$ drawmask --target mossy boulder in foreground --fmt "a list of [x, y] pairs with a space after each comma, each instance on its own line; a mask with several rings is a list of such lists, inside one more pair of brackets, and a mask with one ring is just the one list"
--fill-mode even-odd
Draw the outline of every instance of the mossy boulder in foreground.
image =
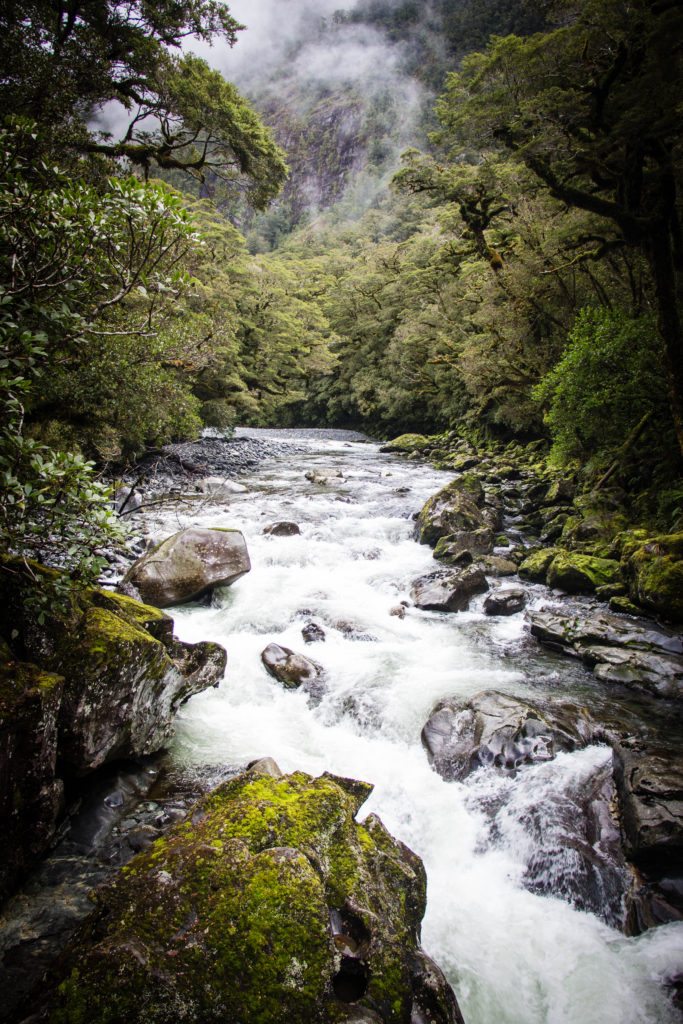
[[119, 1024], [175, 1024], [179, 1021], [206, 1024], [323, 1024], [361, 1019], [407, 1024], [416, 1020], [444, 1024], [462, 1021], [451, 988], [419, 946], [420, 923], [425, 909], [426, 881], [421, 859], [392, 837], [373, 814], [361, 825], [353, 819], [372, 789], [366, 784], [327, 775], [314, 779], [300, 772], [282, 777], [271, 761], [223, 784], [197, 805], [192, 816], [132, 862], [112, 884], [97, 893], [97, 909], [85, 924], [63, 966], [51, 999], [38, 1018], [56, 1024]]
[[652, 537], [636, 545], [625, 544], [622, 554], [624, 561], [624, 570], [629, 580], [630, 596], [635, 602], [675, 622], [683, 622], [683, 533]]
[[549, 565], [547, 576], [547, 585], [572, 593], [594, 593], [597, 588], [618, 583], [621, 579], [619, 563], [615, 560], [596, 557], [571, 551], [560, 551]]

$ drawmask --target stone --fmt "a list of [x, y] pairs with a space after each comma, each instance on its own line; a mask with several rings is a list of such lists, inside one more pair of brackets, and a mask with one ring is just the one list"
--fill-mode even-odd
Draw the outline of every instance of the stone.
[[477, 558], [477, 565], [482, 568], [486, 575], [496, 577], [509, 577], [517, 574], [518, 570], [516, 563], [506, 558], [495, 555], [487, 555]]
[[483, 491], [479, 482], [477, 488], [464, 476], [451, 482], [429, 499], [420, 512], [417, 519], [417, 533], [420, 543], [435, 546], [440, 538], [466, 531], [470, 533], [474, 531], [491, 528], [477, 502], [483, 501]]
[[674, 745], [646, 745], [637, 740], [629, 743], [623, 741], [613, 744], [615, 772], [622, 810], [622, 822], [628, 858], [643, 869], [661, 875], [679, 875], [683, 856], [683, 769], [680, 758], [680, 750]]
[[488, 527], [483, 527], [472, 531], [463, 530], [439, 539], [434, 550], [433, 558], [448, 565], [466, 565], [471, 563], [475, 554], [484, 554], [492, 550], [494, 538], [492, 530]]
[[279, 681], [283, 683], [286, 688], [294, 689], [304, 684], [310, 684], [321, 680], [324, 674], [322, 667], [313, 661], [305, 657], [275, 643], [270, 643], [261, 654], [261, 659], [268, 673]]
[[527, 594], [524, 589], [517, 587], [502, 587], [487, 596], [484, 603], [484, 610], [487, 615], [494, 616], [508, 616], [522, 611], [527, 602]]
[[385, 453], [402, 453], [411, 454], [415, 452], [422, 453], [425, 449], [433, 446], [433, 439], [420, 434], [404, 434], [384, 444], [380, 448], [380, 452]]
[[36, 1010], [52, 1020], [88, 1019], [91, 1024], [142, 1020], [141, 1008], [153, 1007], [155, 1024], [175, 1024], [179, 1019], [208, 1022], [234, 1020], [288, 1024], [293, 1022], [343, 1020], [362, 1022], [432, 1021], [436, 1024], [463, 1024], [455, 998], [437, 967], [421, 951], [418, 937], [426, 901], [426, 878], [420, 858], [390, 835], [374, 814], [358, 825], [354, 817], [372, 789], [369, 785], [328, 775], [312, 778], [300, 772], [280, 778], [248, 773], [230, 780], [199, 802], [188, 820], [174, 827], [149, 850], [138, 855], [111, 883], [97, 891], [97, 907], [60, 964], [51, 989], [42, 993]]
[[674, 622], [683, 622], [683, 533], [655, 536], [635, 546], [626, 546], [622, 554], [625, 574], [628, 580], [630, 597], [635, 602]]
[[223, 497], [228, 497], [232, 495], [246, 493], [248, 489], [246, 486], [230, 479], [217, 476], [210, 476], [203, 479], [199, 485], [201, 491], [216, 498]]
[[547, 582], [549, 586], [563, 590], [569, 593], [593, 593], [597, 588], [621, 582], [620, 563], [614, 560], [599, 558], [575, 552], [559, 551], [548, 567]]
[[336, 481], [343, 478], [343, 473], [339, 470], [330, 469], [326, 471], [310, 471], [305, 474], [305, 479], [311, 483], [323, 486], [328, 484], [332, 480]]
[[5, 900], [35, 861], [48, 847], [54, 835], [63, 797], [63, 784], [56, 774], [58, 743], [57, 725], [65, 680], [61, 676], [44, 671], [35, 665], [11, 660], [0, 665], [0, 835], [0, 903]]
[[134, 564], [124, 578], [124, 582], [132, 584], [140, 594], [143, 602], [161, 608], [194, 600], [219, 587], [231, 585], [251, 570], [251, 565], [244, 537], [238, 530], [190, 527], [173, 535], [154, 547]]
[[542, 548], [534, 551], [525, 558], [519, 566], [518, 572], [520, 577], [531, 582], [545, 582], [549, 568], [558, 553], [558, 548], [550, 547], [552, 548]]
[[492, 690], [481, 692], [467, 701], [449, 700], [437, 704], [422, 732], [422, 740], [430, 762], [438, 773], [446, 780], [462, 780], [479, 768], [496, 768], [510, 773], [525, 765], [551, 760], [558, 751], [572, 750], [585, 746], [592, 736], [592, 726], [586, 712], [572, 703], [555, 702], [551, 705], [527, 701]]
[[297, 523], [291, 522], [283, 521], [268, 525], [262, 531], [266, 535], [279, 537], [300, 535], [301, 531]]
[[466, 610], [472, 597], [489, 589], [482, 569], [472, 566], [461, 570], [444, 574], [437, 573], [422, 577], [415, 581], [411, 590], [411, 598], [415, 606], [423, 610], [456, 612]]
[[324, 629], [316, 623], [311, 621], [306, 623], [302, 629], [302, 635], [305, 643], [324, 642], [326, 641], [326, 635]]
[[582, 617], [569, 608], [560, 612], [546, 611], [533, 612], [530, 617], [531, 633], [544, 644], [560, 652], [583, 658], [603, 682], [623, 685], [646, 692], [655, 697], [679, 698], [683, 682], [683, 639], [675, 634], [642, 625], [603, 611]]

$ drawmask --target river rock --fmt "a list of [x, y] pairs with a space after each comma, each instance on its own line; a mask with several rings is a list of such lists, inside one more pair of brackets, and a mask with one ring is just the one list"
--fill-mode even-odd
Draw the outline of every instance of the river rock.
[[628, 545], [622, 555], [625, 573], [629, 582], [630, 596], [634, 601], [675, 622], [683, 622], [683, 533], [656, 536], [634, 545]]
[[620, 565], [618, 561], [567, 551], [560, 551], [550, 563], [547, 573], [547, 582], [550, 587], [558, 588], [569, 593], [593, 593], [597, 588], [620, 582], [621, 576]]
[[241, 532], [229, 529], [191, 527], [173, 535], [154, 547], [134, 564], [123, 580], [137, 589], [143, 602], [159, 608], [163, 608], [193, 600], [218, 587], [231, 585], [251, 570], [251, 565], [245, 541]]
[[494, 539], [493, 530], [488, 527], [483, 527], [473, 531], [463, 530], [440, 538], [435, 546], [433, 558], [448, 565], [464, 565], [471, 564], [474, 555], [487, 553], [492, 550]]
[[616, 615], [601, 611], [590, 615], [581, 616], [574, 607], [559, 611], [536, 611], [530, 615], [531, 633], [546, 645], [560, 652], [583, 658], [601, 680], [608, 683], [618, 683], [641, 690], [658, 697], [679, 698], [683, 695], [683, 638], [673, 633], [633, 622]]
[[275, 643], [270, 643], [261, 654], [262, 661], [269, 674], [284, 684], [286, 688], [296, 689], [303, 684], [310, 684], [320, 680], [324, 673], [322, 667], [310, 659], [305, 657]]
[[487, 576], [500, 577], [509, 577], [517, 574], [518, 570], [516, 563], [507, 558], [495, 555], [486, 555], [477, 559], [477, 564], [485, 572]]
[[469, 534], [481, 530], [492, 529], [491, 524], [484, 515], [480, 506], [484, 501], [484, 493], [479, 479], [466, 475], [451, 482], [430, 498], [419, 513], [417, 521], [417, 533], [420, 543], [435, 546], [440, 539], [454, 534], [456, 538], [464, 531]]
[[262, 531], [266, 535], [282, 537], [299, 535], [301, 532], [297, 523], [286, 521], [282, 521], [268, 525]]
[[592, 734], [592, 727], [586, 712], [578, 706], [570, 703], [554, 702], [552, 706], [524, 700], [491, 690], [481, 692], [467, 701], [447, 700], [436, 705], [422, 732], [422, 740], [430, 762], [445, 780], [462, 780], [478, 768], [493, 767], [512, 772], [524, 765], [550, 760], [560, 750], [573, 750], [586, 745]]
[[247, 487], [233, 480], [218, 476], [210, 476], [203, 479], [199, 485], [200, 488], [203, 492], [216, 498], [226, 497], [247, 492]]
[[54, 975], [39, 1007], [50, 1020], [77, 1020], [86, 1005], [89, 1024], [119, 1021], [142, 1024], [152, 1006], [155, 1024], [177, 1024], [178, 1020], [267, 1022], [271, 1024], [333, 1020], [462, 1024], [452, 991], [419, 947], [419, 932], [426, 901], [426, 881], [421, 859], [391, 836], [374, 814], [359, 825], [354, 819], [372, 787], [327, 775], [314, 779], [300, 772], [280, 778], [248, 773], [228, 781], [197, 804], [189, 820], [175, 827], [149, 850], [139, 854], [111, 884], [98, 890], [96, 907]]
[[425, 449], [433, 447], [434, 443], [434, 439], [418, 434], [404, 434], [386, 443], [380, 447], [380, 452], [385, 453], [401, 453], [405, 454], [422, 453]]
[[484, 610], [487, 615], [496, 616], [508, 616], [522, 611], [527, 602], [527, 594], [524, 589], [517, 587], [502, 587], [485, 597]]
[[326, 634], [323, 628], [317, 623], [311, 621], [306, 623], [302, 629], [302, 636], [305, 643], [309, 644], [317, 642], [326, 642]]
[[415, 581], [411, 590], [411, 598], [415, 606], [423, 610], [456, 612], [466, 610], [472, 597], [487, 590], [488, 584], [481, 569], [472, 566], [455, 572], [430, 574]]
[[542, 548], [532, 552], [521, 563], [518, 571], [520, 577], [531, 582], [545, 582], [549, 568], [558, 553], [558, 548], [550, 547], [552, 548]]
[[305, 479], [311, 483], [319, 485], [326, 485], [332, 480], [338, 481], [339, 479], [343, 479], [343, 473], [339, 470], [329, 469], [331, 470], [313, 471], [305, 472]]

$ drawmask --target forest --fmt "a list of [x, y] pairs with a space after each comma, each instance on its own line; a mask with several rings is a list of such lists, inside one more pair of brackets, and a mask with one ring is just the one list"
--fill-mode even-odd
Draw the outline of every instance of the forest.
[[[1, 543], [4, 550], [39, 553], [49, 530], [61, 538], [50, 556], [83, 573], [101, 530], [115, 529], [98, 477], [167, 442], [237, 425], [352, 425], [378, 435], [453, 429], [500, 438], [548, 438], [552, 463], [599, 475], [620, 452], [619, 471], [641, 514], [671, 529], [683, 506], [680, 468], [683, 428], [680, 7], [674, 2], [556, 4], [546, 9], [523, 3], [426, 5], [363, 3], [334, 19], [380, 25], [397, 40], [416, 39], [405, 74], [426, 66], [439, 88], [435, 105], [423, 96], [417, 121], [421, 145], [404, 150], [396, 169], [392, 127], [400, 111], [390, 88], [378, 91], [360, 114], [350, 86], [342, 90], [341, 114], [354, 114], [365, 146], [318, 209], [308, 209], [297, 193], [297, 172], [317, 161], [328, 176], [340, 137], [283, 123], [264, 92], [270, 128], [229, 81], [182, 45], [188, 36], [237, 42], [240, 26], [217, 1], [120, 8], [111, 3], [55, 5], [46, 1], [4, 7], [2, 27], [2, 332]], [[99, 130], [94, 112], [116, 102], [128, 122], [122, 137]], [[312, 120], [335, 105], [321, 86], [305, 99]], [[374, 181], [368, 198], [349, 200], [351, 174]]]

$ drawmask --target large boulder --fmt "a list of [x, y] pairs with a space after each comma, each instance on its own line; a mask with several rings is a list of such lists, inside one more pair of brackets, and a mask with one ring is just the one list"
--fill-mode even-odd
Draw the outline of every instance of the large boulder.
[[652, 537], [634, 547], [629, 545], [624, 552], [624, 571], [629, 581], [630, 595], [634, 601], [675, 622], [683, 622], [683, 533]]
[[[417, 521], [417, 533], [420, 543], [435, 546], [440, 539], [454, 534], [456, 539], [463, 531], [469, 534], [482, 530], [493, 529], [492, 524], [479, 506], [484, 504], [484, 495], [480, 480], [467, 475], [451, 482], [430, 498], [419, 513]], [[491, 539], [491, 547], [493, 542], [493, 533]]]
[[679, 635], [647, 625], [643, 625], [603, 611], [578, 615], [575, 609], [565, 609], [558, 611], [535, 611], [530, 616], [531, 633], [544, 644], [562, 653], [581, 658], [593, 669], [595, 675], [605, 683], [619, 684], [643, 691], [657, 697], [678, 698], [683, 695], [683, 640]]
[[144, 603], [160, 608], [164, 608], [196, 599], [218, 587], [231, 585], [251, 570], [251, 565], [244, 537], [239, 530], [212, 528], [208, 529], [193, 527], [178, 532], [154, 547], [134, 564], [124, 578], [124, 583], [135, 588]]
[[467, 610], [472, 597], [487, 590], [488, 584], [482, 570], [475, 566], [470, 566], [462, 570], [445, 573], [433, 573], [415, 580], [411, 590], [411, 598], [415, 606], [423, 610], [454, 612]]
[[467, 701], [447, 700], [436, 705], [422, 732], [422, 740], [431, 764], [445, 780], [462, 780], [478, 768], [493, 767], [509, 772], [528, 764], [550, 760], [560, 750], [573, 750], [586, 745], [592, 734], [592, 726], [585, 711], [574, 704], [556, 702], [551, 706], [514, 697], [495, 691], [483, 691]]
[[312, 660], [289, 649], [271, 642], [264, 650], [261, 655], [262, 662], [268, 673], [282, 683], [286, 688], [294, 689], [304, 684], [311, 685], [322, 680], [324, 673], [322, 667]]
[[549, 586], [563, 590], [569, 593], [593, 593], [600, 587], [616, 584], [621, 580], [620, 564], [616, 560], [595, 557], [568, 551], [562, 551], [557, 554], [548, 567], [547, 582]]
[[0, 904], [4, 901], [26, 869], [48, 846], [54, 834], [62, 799], [63, 784], [56, 776], [57, 742], [57, 724], [64, 682], [63, 678], [32, 665], [10, 660], [0, 666], [0, 826]]
[[282, 778], [261, 772], [257, 769], [232, 779], [199, 802], [190, 818], [133, 860], [111, 885], [98, 891], [95, 912], [83, 927], [42, 1002], [42, 1012], [53, 1021], [89, 1020], [90, 1024], [197, 1021], [203, 1024], [283, 1024], [346, 1021], [404, 1024], [428, 1020], [436, 1024], [462, 1024], [455, 999], [441, 972], [419, 947], [420, 923], [425, 910], [426, 882], [421, 860], [389, 834], [375, 815], [358, 824], [354, 818], [372, 788], [363, 783], [326, 775], [314, 779], [300, 772]]
[[549, 567], [554, 560], [558, 553], [558, 549], [553, 547], [538, 549], [530, 553], [521, 563], [519, 567], [519, 576], [523, 579], [533, 582], [545, 582], [547, 577]]
[[527, 602], [527, 593], [523, 588], [507, 586], [496, 590], [485, 598], [484, 607], [485, 614], [492, 616], [508, 616], [522, 611]]
[[380, 451], [384, 453], [399, 453], [403, 454], [422, 453], [427, 449], [434, 446], [434, 439], [423, 435], [415, 434], [404, 434], [384, 444], [380, 447]]
[[448, 565], [459, 565], [472, 563], [474, 555], [480, 554], [484, 555], [492, 550], [495, 535], [490, 527], [482, 527], [475, 530], [462, 530], [439, 539], [434, 550], [434, 558]]

